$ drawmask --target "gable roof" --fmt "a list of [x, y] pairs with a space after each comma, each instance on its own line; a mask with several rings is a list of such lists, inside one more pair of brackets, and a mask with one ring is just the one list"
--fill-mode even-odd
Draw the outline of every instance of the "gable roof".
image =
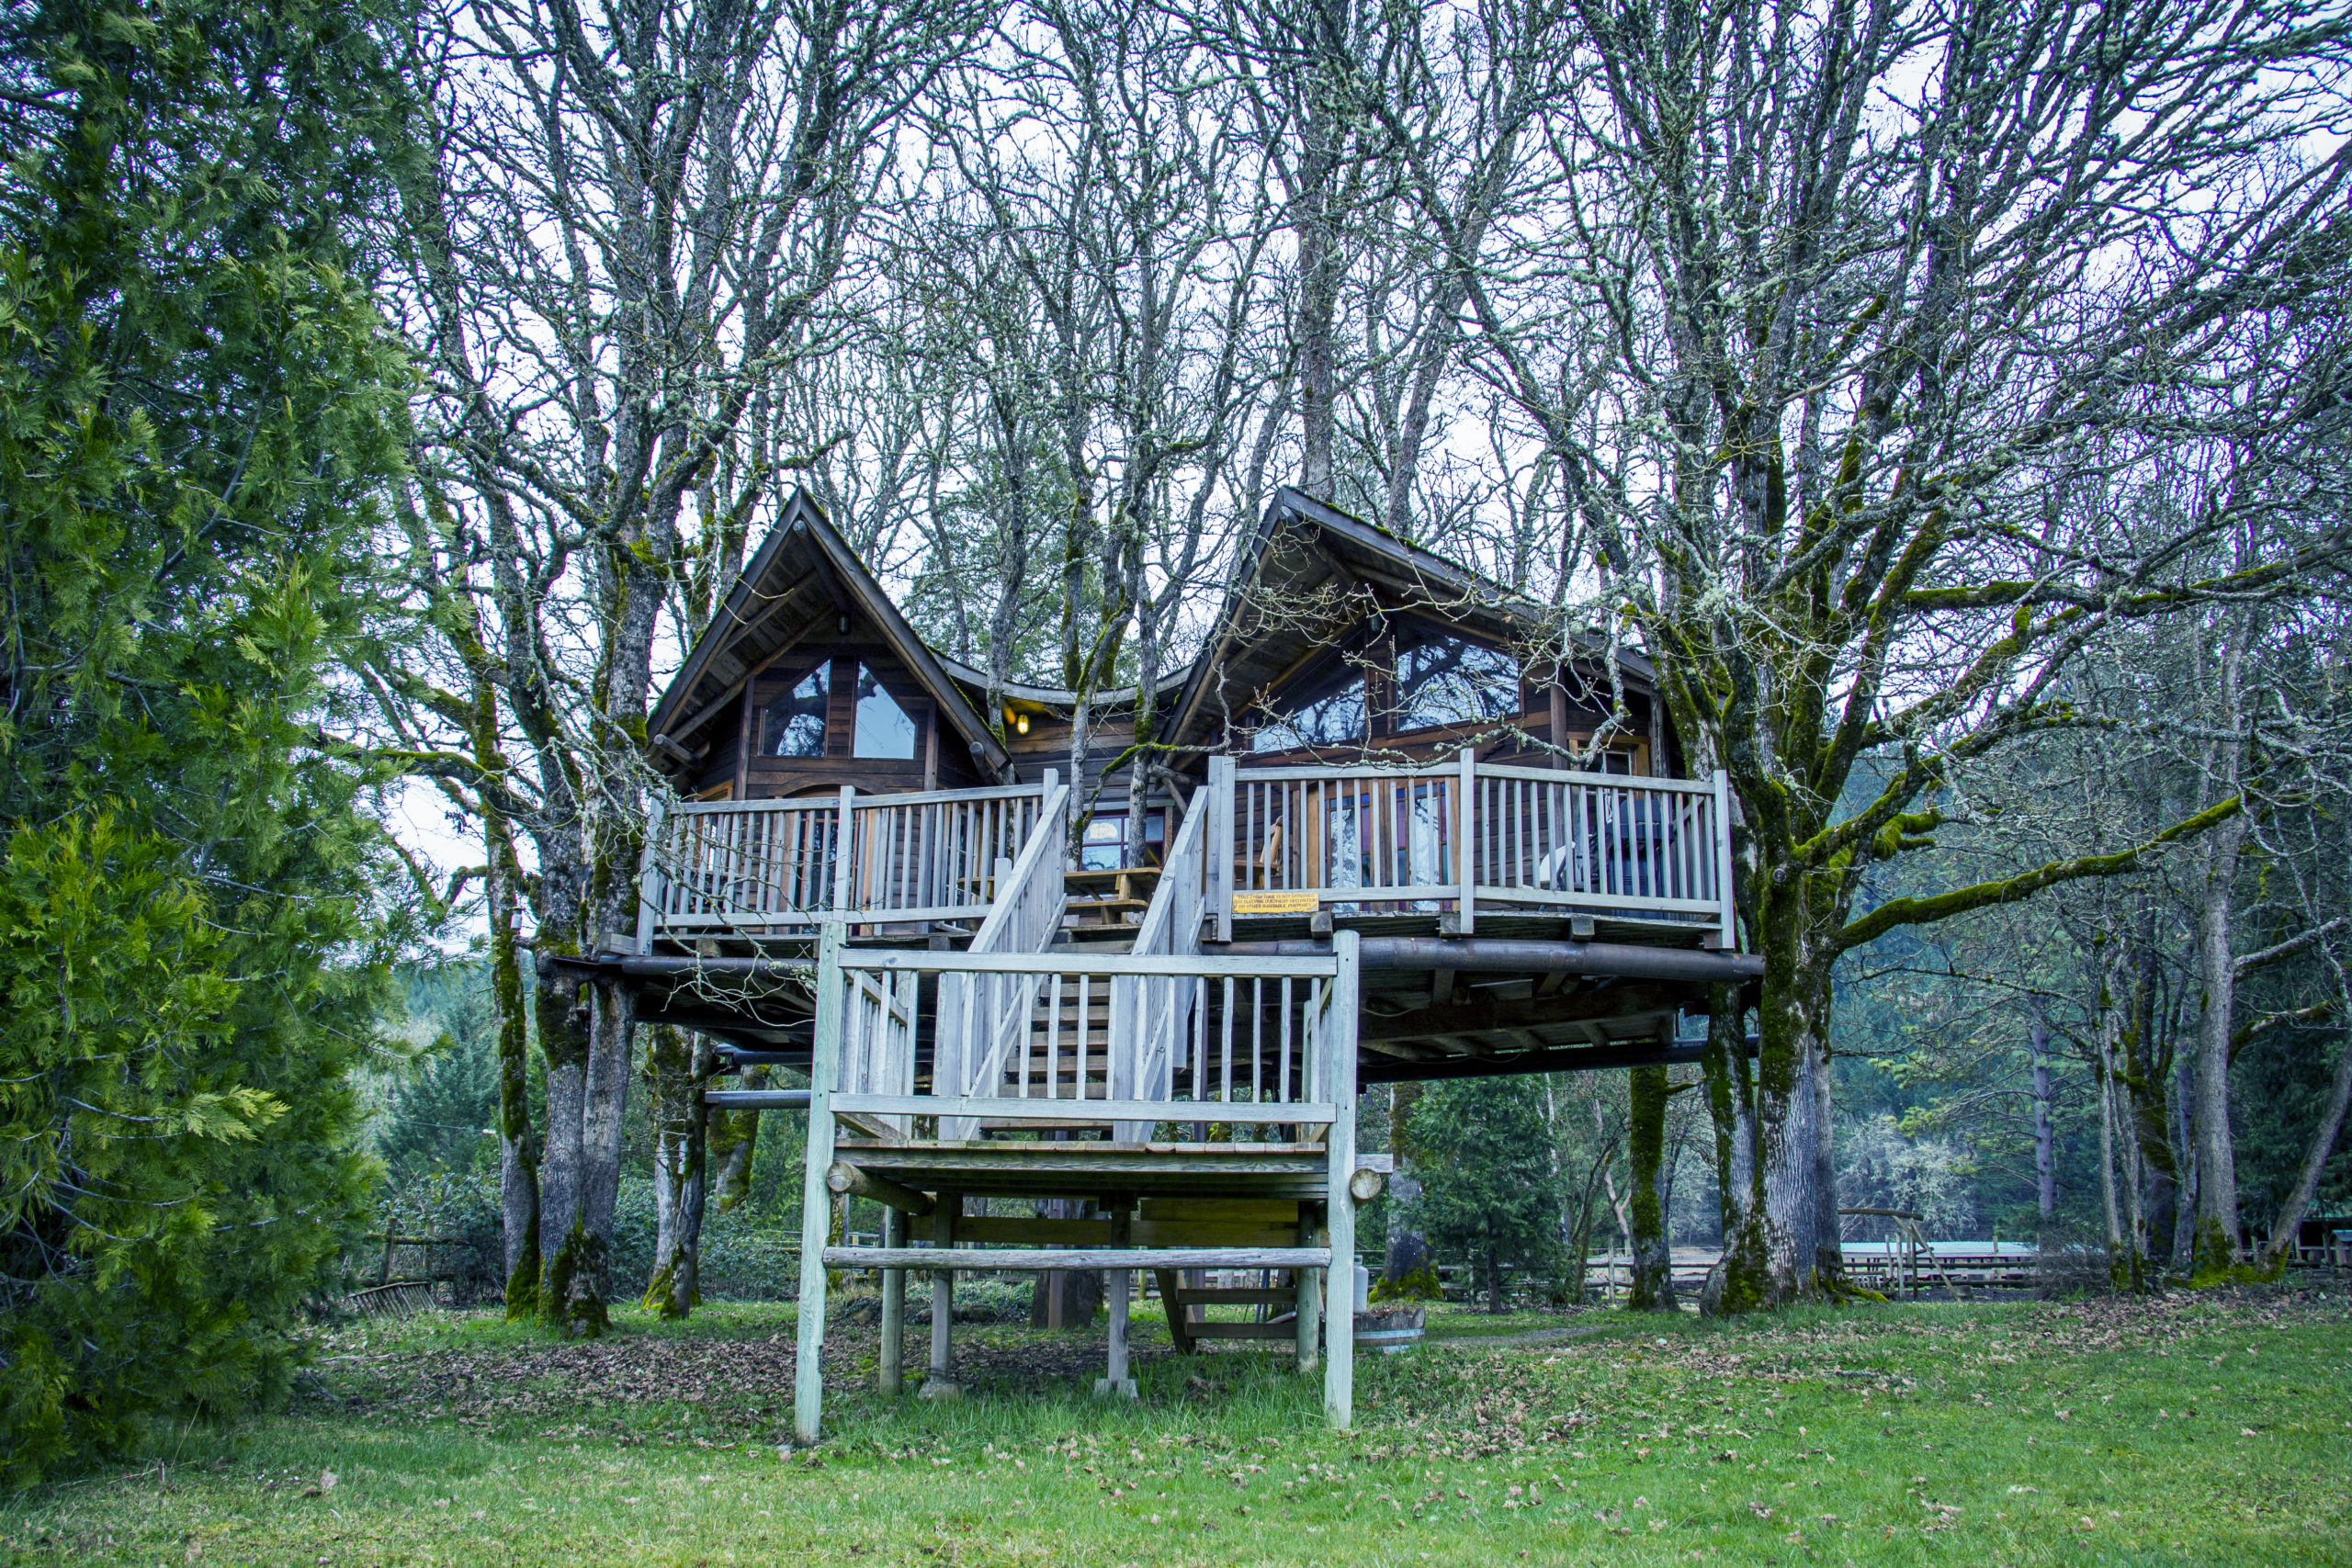
[[875, 626], [985, 768], [1005, 767], [1010, 758], [943, 665], [805, 491], [797, 490], [664, 692], [648, 725], [658, 752], [665, 741], [674, 744], [728, 705], [751, 672], [836, 615], [857, 614]]
[[[1165, 734], [1182, 750], [1213, 747], [1213, 698], [1218, 686], [1249, 699], [1353, 626], [1355, 611], [1329, 592], [1333, 584], [1366, 583], [1386, 592], [1400, 607], [1425, 606], [1433, 615], [1509, 642], [1540, 633], [1555, 612], [1505, 586], [1285, 485], [1278, 490], [1239, 553], [1207, 640], [1195, 660]], [[1646, 658], [1620, 649], [1622, 666], [1643, 690], [1650, 686], [1654, 671]], [[1598, 655], [1607, 653], [1600, 639], [1580, 637]]]

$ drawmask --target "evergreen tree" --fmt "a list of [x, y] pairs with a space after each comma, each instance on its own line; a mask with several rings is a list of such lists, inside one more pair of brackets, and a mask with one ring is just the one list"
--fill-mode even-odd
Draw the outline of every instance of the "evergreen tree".
[[372, 171], [399, 130], [366, 14], [342, 0], [14, 0], [0, 17], [0, 508], [7, 622], [0, 651], [0, 1468], [17, 1481], [135, 1443], [153, 1412], [229, 1413], [282, 1390], [293, 1361], [286, 1327], [362, 1211], [368, 1165], [352, 1140], [358, 1108], [346, 1076], [383, 999], [387, 862], [361, 776], [329, 748], [338, 671], [369, 626], [368, 536], [401, 448], [402, 367], [369, 302], [350, 237], [378, 186]]
[[1532, 1076], [1453, 1080], [1432, 1086], [1418, 1098], [1410, 1111], [1410, 1135], [1422, 1188], [1412, 1215], [1435, 1248], [1484, 1265], [1490, 1312], [1503, 1311], [1500, 1269], [1504, 1264], [1544, 1265], [1559, 1252], [1560, 1183], [1553, 1158], [1553, 1131], [1546, 1113], [1544, 1080]]

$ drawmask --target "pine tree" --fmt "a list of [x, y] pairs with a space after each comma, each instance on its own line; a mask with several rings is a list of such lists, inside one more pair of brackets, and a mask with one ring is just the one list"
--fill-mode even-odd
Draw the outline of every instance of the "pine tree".
[[354, 236], [400, 128], [366, 14], [338, 0], [11, 4], [0, 20], [0, 536], [8, 615], [0, 659], [0, 1467], [16, 1482], [135, 1443], [153, 1412], [231, 1413], [283, 1389], [294, 1362], [286, 1327], [363, 1212], [368, 1167], [352, 1141], [358, 1106], [345, 1078], [384, 996], [386, 857], [362, 775], [332, 749], [337, 671], [373, 623], [367, 541], [401, 449], [402, 367], [356, 273]]
[[1484, 1267], [1490, 1311], [1503, 1311], [1500, 1273], [1503, 1264], [1543, 1265], [1559, 1253], [1560, 1186], [1552, 1159], [1553, 1132], [1545, 1111], [1544, 1081], [1531, 1076], [1453, 1080], [1433, 1086], [1420, 1096], [1410, 1111], [1410, 1134], [1423, 1191], [1414, 1204], [1414, 1218], [1439, 1253], [1465, 1257]]

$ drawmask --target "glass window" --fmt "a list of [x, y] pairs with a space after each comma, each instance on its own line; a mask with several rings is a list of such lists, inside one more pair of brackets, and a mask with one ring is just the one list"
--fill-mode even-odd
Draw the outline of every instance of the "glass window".
[[1271, 716], [1251, 736], [1251, 750], [1261, 752], [1359, 744], [1366, 735], [1365, 682], [1359, 673], [1336, 689], [1285, 714]]
[[[1097, 813], [1088, 820], [1080, 851], [1080, 868], [1089, 871], [1116, 870], [1128, 864], [1125, 855], [1126, 813]], [[1163, 857], [1165, 813], [1158, 809], [1146, 813], [1142, 863], [1159, 864]]]
[[781, 758], [820, 758], [824, 753], [825, 716], [830, 687], [830, 663], [820, 663], [794, 686], [768, 705], [763, 719], [760, 755]]
[[1400, 731], [1453, 724], [1491, 721], [1515, 714], [1521, 709], [1518, 662], [1508, 654], [1453, 637], [1432, 633], [1398, 648], [1396, 665], [1395, 728]]
[[910, 716], [881, 684], [869, 669], [860, 663], [857, 671], [853, 755], [859, 759], [911, 760], [915, 754], [915, 726]]

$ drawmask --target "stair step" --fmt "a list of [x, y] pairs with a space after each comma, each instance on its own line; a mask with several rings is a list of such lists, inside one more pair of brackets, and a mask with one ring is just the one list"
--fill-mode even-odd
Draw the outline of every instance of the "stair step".
[[1176, 1298], [1179, 1305], [1295, 1305], [1296, 1289], [1271, 1288], [1180, 1288]]
[[1188, 1324], [1185, 1330], [1187, 1337], [1193, 1339], [1257, 1340], [1291, 1342], [1296, 1339], [1295, 1323], [1284, 1321], [1264, 1323], [1233, 1323], [1204, 1322]]

